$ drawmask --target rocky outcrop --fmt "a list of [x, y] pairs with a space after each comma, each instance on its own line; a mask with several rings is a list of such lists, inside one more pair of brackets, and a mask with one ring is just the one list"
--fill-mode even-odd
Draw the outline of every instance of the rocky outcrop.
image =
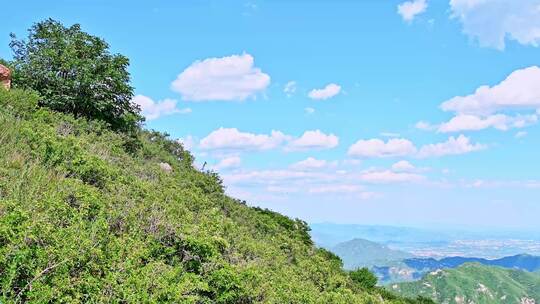
[[160, 164], [159, 162], [159, 166], [164, 172], [169, 173], [173, 171], [171, 170], [173, 170], [171, 165], [167, 163], [163, 162], [161, 162]]
[[9, 90], [11, 86], [11, 70], [8, 68], [0, 64], [0, 82], [2, 86]]

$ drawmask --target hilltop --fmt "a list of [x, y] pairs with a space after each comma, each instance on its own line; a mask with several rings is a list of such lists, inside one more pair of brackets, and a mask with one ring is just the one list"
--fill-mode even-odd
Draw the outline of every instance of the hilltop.
[[383, 266], [409, 258], [413, 257], [412, 254], [402, 251], [393, 249], [381, 244], [363, 239], [357, 238], [352, 240], [338, 244], [331, 249], [331, 251], [339, 256], [343, 261], [345, 269], [355, 269], [360, 267]]

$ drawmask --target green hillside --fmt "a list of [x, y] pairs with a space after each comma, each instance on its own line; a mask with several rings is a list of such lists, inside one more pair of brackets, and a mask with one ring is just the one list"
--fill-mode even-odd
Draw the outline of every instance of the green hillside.
[[331, 251], [338, 255], [343, 261], [345, 269], [355, 269], [359, 267], [384, 266], [400, 261], [404, 259], [413, 257], [413, 255], [409, 253], [397, 250], [394, 250], [383, 245], [363, 239], [357, 238], [346, 242], [340, 243], [332, 248]]
[[476, 263], [467, 263], [455, 269], [438, 270], [428, 274], [420, 281], [395, 284], [391, 285], [389, 289], [402, 295], [409, 296], [414, 296], [419, 295], [431, 298], [439, 303], [475, 303], [479, 304], [504, 303], [534, 303], [540, 301], [540, 276], [536, 274], [520, 270], [506, 269], [493, 266], [487, 266]]
[[[140, 131], [136, 140], [111, 131], [98, 122], [81, 119], [35, 107], [37, 96], [21, 90], [6, 91], [1, 88], [0, 93], [0, 277], [0, 302], [102, 302], [251, 303], [382, 303], [378, 290], [364, 291], [342, 270], [339, 258], [314, 246], [308, 234], [308, 226], [300, 220], [293, 220], [276, 213], [248, 206], [225, 195], [219, 177], [212, 172], [200, 172], [192, 167], [192, 156], [178, 144], [155, 132]], [[171, 173], [159, 167], [164, 163], [171, 164]]]

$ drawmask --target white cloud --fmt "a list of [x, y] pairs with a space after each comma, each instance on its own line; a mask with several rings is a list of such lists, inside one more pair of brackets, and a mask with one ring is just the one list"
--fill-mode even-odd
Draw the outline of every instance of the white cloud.
[[402, 3], [398, 5], [397, 9], [398, 13], [402, 17], [404, 21], [410, 22], [418, 15], [426, 11], [428, 5], [427, 4], [426, 0], [415, 0], [413, 1], [407, 1]]
[[284, 87], [284, 88], [283, 92], [288, 96], [286, 97], [291, 97], [296, 91], [296, 85], [297, 85], [295, 81], [288, 81]]
[[304, 110], [305, 110], [306, 114], [313, 114], [315, 111], [315, 109], [310, 107], [306, 107]]
[[294, 181], [308, 182], [323, 181], [334, 179], [336, 178], [323, 173], [311, 171], [285, 170], [259, 170], [239, 172], [223, 175], [223, 179], [229, 184], [248, 184], [271, 185], [277, 186], [282, 185], [290, 185]]
[[486, 86], [479, 87], [473, 94], [465, 96], [457, 96], [441, 104], [441, 108], [445, 111], [453, 111], [461, 114], [484, 115], [489, 115], [499, 110], [508, 109], [528, 109], [535, 110], [540, 108], [540, 72], [540, 68], [535, 65], [530, 67], [514, 71], [504, 80], [500, 83], [492, 87]]
[[179, 109], [177, 107], [177, 101], [173, 99], [165, 99], [161, 101], [155, 101], [148, 97], [143, 95], [137, 95], [130, 101], [133, 103], [139, 105], [143, 116], [145, 116], [147, 120], [153, 120], [158, 118], [162, 116], [178, 113], [184, 114], [191, 113], [191, 108]]
[[328, 149], [336, 147], [339, 143], [339, 138], [333, 134], [326, 134], [317, 129], [313, 131], [307, 131], [299, 138], [292, 140], [289, 144], [287, 148], [289, 150], [297, 150], [320, 149]]
[[230, 157], [223, 158], [223, 159], [219, 161], [219, 163], [214, 166], [214, 169], [217, 170], [234, 168], [238, 168], [241, 164], [241, 158], [238, 156], [228, 156]]
[[308, 170], [321, 169], [326, 167], [330, 165], [329, 161], [323, 160], [319, 160], [312, 157], [308, 157], [307, 159], [297, 162], [291, 165], [292, 170], [293, 169], [300, 170]]
[[227, 150], [266, 150], [276, 148], [285, 142], [288, 138], [286, 135], [278, 131], [272, 131], [270, 135], [262, 134], [257, 134], [242, 132], [235, 128], [219, 128], [211, 133], [200, 141], [200, 148], [207, 150], [216, 150], [220, 149]]
[[470, 138], [463, 135], [460, 135], [456, 138], [452, 136], [445, 142], [434, 144], [429, 144], [422, 147], [417, 156], [422, 158], [429, 157], [438, 157], [448, 155], [454, 155], [463, 154], [467, 153], [481, 150], [486, 148], [486, 146], [478, 143], [471, 143]]
[[270, 83], [270, 76], [264, 73], [258, 68], [254, 67], [254, 58], [248, 54], [244, 54], [218, 58], [209, 58], [202, 61], [196, 61], [183, 71], [171, 85], [173, 90], [180, 93], [185, 100], [196, 101], [223, 100], [223, 101], [244, 100], [248, 98], [253, 98], [259, 93], [265, 90]]
[[536, 114], [528, 115], [518, 115], [514, 117], [502, 114], [491, 115], [484, 118], [475, 115], [465, 114], [459, 114], [449, 121], [440, 125], [437, 131], [442, 133], [453, 132], [458, 132], [470, 130], [480, 130], [492, 127], [496, 129], [505, 131], [511, 128], [522, 128], [535, 123], [539, 120]]
[[327, 85], [326, 86], [326, 87], [322, 89], [314, 89], [308, 93], [309, 98], [317, 100], [325, 100], [333, 97], [337, 95], [341, 92], [341, 86], [340, 86], [336, 84], [332, 83]]
[[360, 179], [365, 182], [374, 183], [394, 183], [413, 182], [417, 182], [425, 180], [425, 177], [422, 175], [412, 173], [400, 172], [395, 172], [388, 170], [384, 170], [382, 171], [369, 171], [365, 172], [360, 175]]
[[411, 171], [415, 170], [415, 166], [410, 163], [410, 162], [403, 160], [397, 162], [392, 165], [392, 170], [395, 171], [400, 172], [398, 171], [404, 172]]
[[462, 24], [464, 33], [469, 36], [477, 40], [481, 46], [496, 48], [500, 50], [505, 49], [505, 39], [513, 40], [524, 45], [538, 46], [540, 42], [540, 0], [450, 0], [450, 5], [453, 17], [459, 20]]
[[416, 149], [414, 145], [411, 141], [405, 139], [397, 138], [392, 138], [385, 142], [379, 139], [359, 140], [349, 148], [348, 153], [349, 156], [358, 157], [390, 157], [410, 155], [415, 153]]

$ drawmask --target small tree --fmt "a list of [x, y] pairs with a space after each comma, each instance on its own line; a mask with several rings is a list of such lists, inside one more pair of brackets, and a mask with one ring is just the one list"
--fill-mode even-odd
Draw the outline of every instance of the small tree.
[[105, 121], [114, 129], [125, 131], [133, 129], [142, 120], [139, 107], [131, 103], [133, 89], [130, 84], [130, 76], [127, 70], [129, 63], [128, 57], [118, 54], [110, 54], [108, 45], [104, 40], [81, 31], [80, 25], [76, 24], [67, 28], [55, 20], [49, 19], [35, 24], [30, 28], [27, 40], [17, 40], [14, 34], [10, 34], [12, 39], [10, 46], [14, 54], [13, 65], [15, 69], [13, 76], [14, 87], [30, 88], [36, 90], [41, 96], [40, 105], [59, 111], [71, 113], [78, 117], [84, 117]]
[[365, 267], [350, 272], [350, 276], [352, 280], [358, 284], [361, 288], [369, 290], [375, 288], [375, 287], [377, 283], [377, 277], [371, 272], [366, 268]]

